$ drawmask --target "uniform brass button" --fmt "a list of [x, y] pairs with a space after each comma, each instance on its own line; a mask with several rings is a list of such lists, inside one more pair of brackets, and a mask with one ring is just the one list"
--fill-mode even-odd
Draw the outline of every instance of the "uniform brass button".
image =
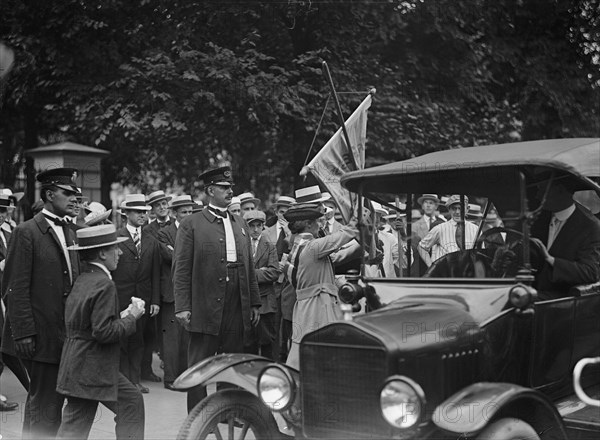
[[218, 240], [221, 242], [225, 241], [221, 238]]
[[221, 262], [224, 262], [225, 261], [224, 258], [221, 258]]
[[221, 300], [221, 298], [218, 298], [217, 301], [220, 302]]

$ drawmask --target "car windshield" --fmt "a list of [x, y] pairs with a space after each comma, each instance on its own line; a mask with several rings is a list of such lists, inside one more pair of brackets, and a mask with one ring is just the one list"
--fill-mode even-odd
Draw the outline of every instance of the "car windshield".
[[369, 198], [376, 203], [371, 205], [373, 213], [371, 220], [376, 231], [375, 237], [369, 239], [372, 244], [365, 267], [365, 276], [372, 278], [408, 277], [413, 278], [514, 278], [518, 271], [525, 266], [521, 225], [518, 219], [519, 196], [517, 191], [512, 198], [503, 197], [497, 200], [478, 193], [456, 194], [432, 193], [413, 194], [391, 193], [370, 193]]

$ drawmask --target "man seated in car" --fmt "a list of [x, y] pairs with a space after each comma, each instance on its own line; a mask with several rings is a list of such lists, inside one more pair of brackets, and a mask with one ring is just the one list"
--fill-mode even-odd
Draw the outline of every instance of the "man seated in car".
[[[536, 276], [536, 287], [540, 293], [540, 299], [556, 298], [568, 296], [570, 288], [577, 285], [594, 283], [600, 280], [600, 221], [586, 208], [574, 202], [573, 197], [573, 192], [567, 184], [555, 181], [551, 183], [542, 206], [543, 210], [541, 214], [533, 225], [531, 231], [532, 240], [539, 248], [544, 257], [544, 261]], [[547, 185], [547, 181], [538, 185], [538, 199], [542, 201]]]

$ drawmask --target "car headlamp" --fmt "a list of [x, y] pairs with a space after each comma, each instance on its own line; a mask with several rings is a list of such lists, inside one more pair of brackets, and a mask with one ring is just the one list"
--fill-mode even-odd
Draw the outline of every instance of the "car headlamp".
[[383, 416], [386, 421], [394, 427], [403, 429], [410, 428], [419, 422], [423, 411], [425, 402], [423, 390], [415, 381], [403, 376], [393, 376], [386, 382], [381, 391], [380, 396], [380, 403]]
[[294, 401], [296, 389], [295, 383], [290, 373], [279, 365], [271, 365], [262, 370], [258, 377], [257, 386], [258, 395], [264, 404], [274, 411], [282, 411], [288, 408]]

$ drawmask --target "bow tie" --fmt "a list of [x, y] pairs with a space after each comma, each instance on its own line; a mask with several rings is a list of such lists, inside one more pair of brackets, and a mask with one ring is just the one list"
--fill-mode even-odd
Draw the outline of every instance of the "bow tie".
[[65, 220], [61, 219], [57, 217], [53, 217], [46, 215], [44, 215], [47, 220], [52, 221], [55, 225], [63, 227], [67, 226], [70, 223]]
[[210, 212], [217, 216], [219, 216], [223, 218], [227, 218], [227, 212], [225, 209], [224, 211], [210, 207], [208, 208]]
[[167, 220], [163, 222], [157, 222], [160, 228], [162, 228], [170, 225], [171, 223], [171, 221], [169, 220]]

